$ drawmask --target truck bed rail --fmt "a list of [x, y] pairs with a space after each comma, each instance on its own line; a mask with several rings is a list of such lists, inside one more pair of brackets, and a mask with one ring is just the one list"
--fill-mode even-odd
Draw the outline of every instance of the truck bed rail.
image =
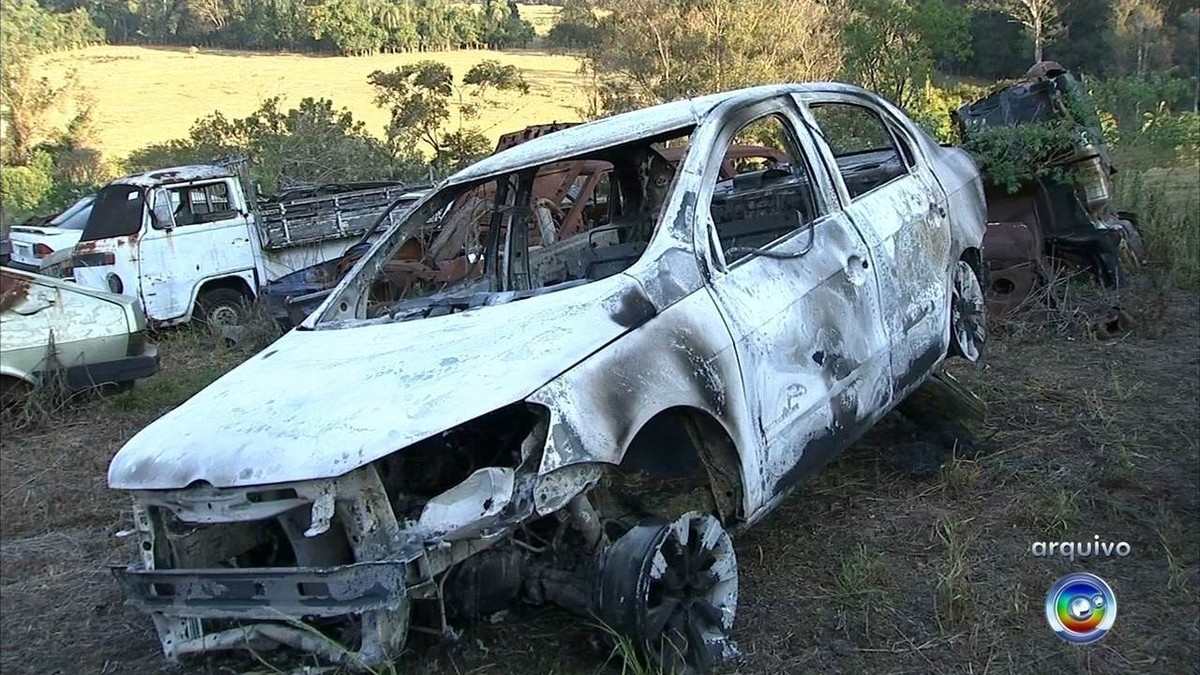
[[[290, 200], [259, 205], [257, 222], [263, 249], [278, 250], [323, 241], [358, 236], [365, 232], [392, 202], [408, 196], [415, 203], [427, 188], [395, 185]], [[408, 210], [405, 205], [392, 211], [379, 229], [385, 229], [403, 217]]]

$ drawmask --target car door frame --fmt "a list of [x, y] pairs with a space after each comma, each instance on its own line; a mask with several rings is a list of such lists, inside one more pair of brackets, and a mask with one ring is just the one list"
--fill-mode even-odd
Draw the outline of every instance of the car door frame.
[[[753, 423], [760, 452], [759, 493], [767, 498], [757, 513], [765, 513], [794, 486], [825, 464], [862, 432], [871, 427], [890, 403], [891, 363], [869, 248], [853, 222], [844, 214], [827, 167], [822, 168], [823, 160], [794, 100], [785, 94], [748, 104], [733, 101], [737, 106], [720, 112], [719, 126], [707, 151], [714, 156], [725, 151], [741, 127], [776, 114], [789, 126], [800, 162], [804, 162], [813, 182], [812, 193], [819, 216], [760, 248], [782, 252], [809, 245], [811, 251], [791, 261], [803, 266], [810, 256], [828, 255], [821, 235], [841, 230], [855, 248], [842, 251], [853, 264], [833, 273], [857, 274], [855, 282], [862, 290], [854, 327], [860, 332], [868, 357], [836, 378], [833, 358], [825, 363], [812, 361], [803, 340], [797, 340], [792, 360], [796, 382], [782, 381], [784, 409], [777, 419], [764, 420], [770, 395], [755, 397], [759, 366], [743, 343], [758, 329], [779, 317], [767, 314], [758, 326], [737, 326], [727, 306], [734, 297], [722, 288], [741, 268], [743, 276], [756, 266], [767, 267], [773, 259], [765, 256], [747, 256], [727, 264], [709, 207], [718, 178], [720, 162], [709, 162], [700, 180], [695, 205], [694, 243], [706, 275], [706, 288], [727, 326], [737, 355], [748, 419]], [[833, 311], [823, 314], [824, 323], [813, 332], [832, 326], [834, 333], [849, 320]], [[783, 321], [797, 317], [805, 296], [798, 296], [783, 308]], [[819, 278], [813, 291], [822, 292], [829, 278]], [[812, 423], [827, 417], [827, 423], [813, 428]], [[873, 324], [862, 331], [861, 319]]]
[[[793, 94], [827, 164], [837, 175], [834, 180], [837, 193], [846, 211], [871, 243], [892, 351], [893, 399], [898, 401], [915, 388], [945, 355], [949, 340], [949, 302], [953, 244], [946, 197], [920, 144], [905, 124], [888, 106], [863, 94], [839, 91], [835, 92], [799, 92]], [[809, 106], [822, 104], [844, 104], [866, 109], [879, 119], [905, 166], [906, 173], [852, 198], [837, 164], [837, 159]], [[900, 221], [889, 226], [895, 216]]]

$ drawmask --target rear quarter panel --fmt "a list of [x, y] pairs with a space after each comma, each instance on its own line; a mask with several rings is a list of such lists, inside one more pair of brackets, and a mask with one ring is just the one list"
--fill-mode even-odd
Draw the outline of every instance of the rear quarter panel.
[[946, 193], [950, 220], [952, 241], [956, 252], [960, 252], [968, 248], [981, 248], [987, 220], [987, 210], [981, 175], [972, 157], [965, 150], [955, 147], [934, 146], [930, 151], [934, 173]]

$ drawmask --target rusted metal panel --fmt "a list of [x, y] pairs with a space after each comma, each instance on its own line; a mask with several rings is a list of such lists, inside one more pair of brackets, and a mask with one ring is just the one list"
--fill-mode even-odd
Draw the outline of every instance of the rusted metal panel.
[[380, 216], [394, 201], [406, 197], [412, 201], [419, 195], [404, 185], [391, 186], [275, 202], [258, 206], [256, 221], [264, 249], [281, 249], [304, 245], [331, 239], [343, 239], [361, 235], [369, 229], [385, 230], [403, 217], [405, 210], [393, 210], [387, 219], [377, 225]]
[[992, 289], [991, 304], [1003, 312], [1023, 302], [1038, 284], [1037, 270], [1043, 263], [1040, 257], [1048, 255], [1094, 271], [1097, 279], [1106, 286], [1123, 285], [1126, 273], [1140, 268], [1144, 252], [1135, 226], [1112, 210], [1112, 166], [1097, 115], [1080, 78], [1053, 61], [1045, 61], [1032, 66], [1022, 80], [958, 109], [952, 115], [964, 140], [989, 129], [1055, 122], [1074, 126], [1074, 148], [1068, 157], [1054, 160], [1067, 174], [1066, 183], [1050, 175], [1028, 181], [1011, 194], [988, 182], [988, 221], [995, 223], [1024, 223], [1028, 232], [1041, 237], [1037, 260], [1016, 260], [1017, 248], [1027, 249], [1026, 233], [1004, 225], [991, 236], [990, 250], [1004, 258], [988, 262], [1001, 286]]
[[27, 298], [30, 285], [29, 279], [0, 268], [0, 312], [6, 311], [22, 302]]

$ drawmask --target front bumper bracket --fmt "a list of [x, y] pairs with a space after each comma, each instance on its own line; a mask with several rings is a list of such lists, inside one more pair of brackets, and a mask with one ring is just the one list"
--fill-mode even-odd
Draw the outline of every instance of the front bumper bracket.
[[127, 604], [148, 612], [156, 612], [179, 618], [279, 620], [289, 617], [329, 617], [376, 610], [394, 610], [403, 606], [407, 598], [407, 572], [411, 563], [401, 560], [363, 562], [328, 568], [255, 568], [146, 570], [139, 565], [113, 566], [111, 570], [121, 587]]

